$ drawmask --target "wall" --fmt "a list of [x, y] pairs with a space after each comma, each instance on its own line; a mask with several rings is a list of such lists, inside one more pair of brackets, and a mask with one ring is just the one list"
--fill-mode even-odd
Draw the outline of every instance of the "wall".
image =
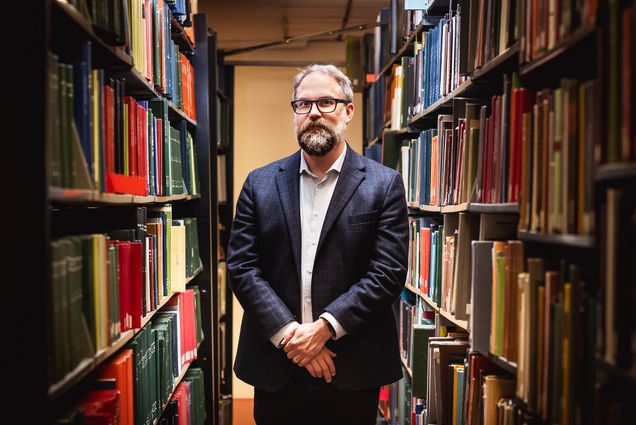
[[[292, 67], [237, 66], [235, 71], [234, 170], [234, 200], [235, 204], [247, 174], [254, 169], [291, 154], [299, 149], [293, 131], [293, 112], [289, 104], [293, 83], [293, 78], [299, 69]], [[351, 147], [360, 154], [362, 147], [362, 98], [360, 93], [355, 93], [354, 100], [356, 112], [347, 130], [346, 137]], [[233, 356], [235, 356], [242, 315], [242, 309], [235, 297], [233, 307]], [[233, 385], [233, 399], [253, 398], [253, 389], [234, 376]]]

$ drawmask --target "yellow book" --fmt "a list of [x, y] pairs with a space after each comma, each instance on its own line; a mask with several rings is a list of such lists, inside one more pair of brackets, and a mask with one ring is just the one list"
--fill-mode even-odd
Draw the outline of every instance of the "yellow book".
[[577, 181], [578, 193], [576, 218], [577, 228], [577, 233], [584, 234], [586, 229], [584, 221], [585, 201], [585, 197], [586, 189], [585, 185], [586, 175], [586, 120], [586, 103], [585, 105], [586, 93], [585, 87], [582, 83], [579, 87], [579, 93], [578, 122], [579, 126], [578, 131], [578, 160]]
[[[173, 220], [172, 233], [172, 254], [170, 259], [172, 263], [171, 266], [171, 282], [172, 292], [185, 292], [186, 288], [185, 254], [185, 226], [181, 220]], [[181, 225], [174, 225], [175, 221], [177, 223], [181, 222]]]
[[540, 286], [537, 290], [537, 343], [535, 356], [536, 360], [536, 375], [535, 398], [538, 412], [543, 413], [545, 408], [543, 401], [543, 367], [544, 369], [543, 355], [545, 339], [544, 323], [545, 311], [545, 290], [544, 286]]
[[505, 251], [507, 244], [501, 241], [496, 241], [493, 243], [492, 256], [492, 306], [491, 325], [490, 346], [490, 352], [499, 356], [503, 355], [503, 342], [505, 305], [504, 307], [505, 293], [506, 267]]
[[457, 410], [458, 399], [461, 400], [461, 394], [458, 394], [458, 387], [459, 389], [458, 380], [458, 375], [459, 369], [463, 370], [463, 366], [458, 364], [454, 364], [456, 365], [452, 365], [453, 369], [453, 389], [452, 412], [452, 425], [457, 425], [461, 422], [461, 418], [458, 418], [457, 415], [458, 411]]

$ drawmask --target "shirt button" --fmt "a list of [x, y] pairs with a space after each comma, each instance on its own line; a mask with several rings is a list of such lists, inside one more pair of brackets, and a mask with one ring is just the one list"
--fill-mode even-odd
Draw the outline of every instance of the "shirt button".
[[311, 270], [307, 270], [307, 274], [311, 275], [312, 273], [312, 271]]
[[308, 304], [310, 304], [310, 298], [306, 297], [305, 299], [305, 303]]

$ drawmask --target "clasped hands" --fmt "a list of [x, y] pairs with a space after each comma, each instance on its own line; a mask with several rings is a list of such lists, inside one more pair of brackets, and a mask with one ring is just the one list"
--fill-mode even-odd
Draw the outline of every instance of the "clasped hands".
[[300, 367], [305, 367], [312, 377], [317, 378], [324, 378], [327, 383], [330, 383], [336, 371], [333, 359], [337, 355], [327, 348], [325, 344], [331, 337], [331, 333], [324, 318], [320, 318], [312, 323], [301, 324], [292, 328], [289, 334], [285, 336], [281, 342], [284, 350], [287, 354], [287, 357]]

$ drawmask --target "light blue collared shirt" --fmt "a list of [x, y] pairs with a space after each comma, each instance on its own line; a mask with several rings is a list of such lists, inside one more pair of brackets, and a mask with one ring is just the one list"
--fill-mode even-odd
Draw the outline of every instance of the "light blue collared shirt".
[[[311, 172], [305, 160], [302, 150], [300, 152], [300, 199], [301, 237], [302, 244], [301, 253], [301, 316], [302, 323], [313, 323], [313, 317], [311, 293], [312, 277], [317, 246], [328, 207], [332, 198], [348, 147], [345, 142], [343, 151], [325, 174], [322, 180]], [[339, 339], [347, 333], [338, 321], [329, 312], [324, 312], [320, 316], [329, 322], [336, 332], [334, 339]], [[291, 321], [270, 338], [271, 343], [278, 347], [280, 342], [289, 331], [291, 327], [297, 325], [297, 321]]]

